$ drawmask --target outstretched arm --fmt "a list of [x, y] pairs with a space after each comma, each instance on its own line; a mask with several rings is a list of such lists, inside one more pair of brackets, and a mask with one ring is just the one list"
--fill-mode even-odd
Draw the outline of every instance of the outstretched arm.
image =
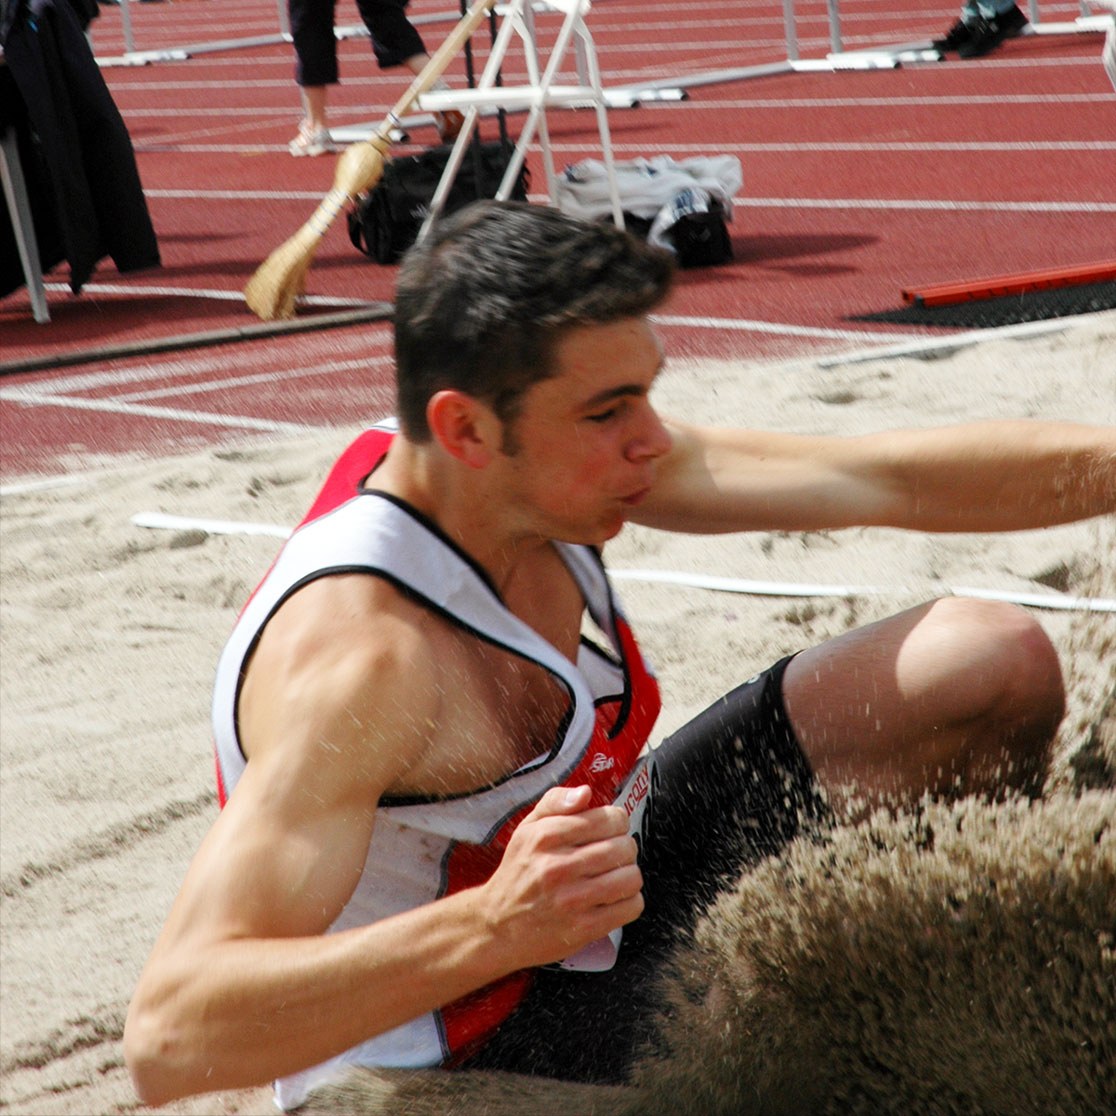
[[655, 487], [632, 520], [668, 530], [709, 533], [749, 530], [806, 530], [875, 525], [939, 532], [1015, 530], [1033, 528], [1116, 512], [1116, 427], [1028, 421], [999, 421], [848, 437], [786, 435], [669, 423], [675, 446], [659, 466]]

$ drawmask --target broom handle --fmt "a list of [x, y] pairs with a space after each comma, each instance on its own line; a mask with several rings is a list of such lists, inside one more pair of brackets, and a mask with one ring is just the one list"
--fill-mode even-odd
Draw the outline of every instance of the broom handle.
[[408, 88], [389, 112], [376, 134], [385, 140], [389, 138], [391, 128], [399, 126], [401, 115], [407, 111], [418, 97], [432, 87], [497, 2], [497, 0], [479, 0], [472, 8], [465, 13]]
[[390, 146], [391, 130], [399, 126], [400, 118], [422, 94], [432, 87], [498, 0], [479, 0], [461, 19], [389, 112], [370, 139], [354, 145], [341, 155], [333, 186], [306, 223], [319, 237], [323, 236], [343, 206], [354, 196], [369, 185], [360, 156], [346, 158], [367, 145], [379, 153], [385, 152]]

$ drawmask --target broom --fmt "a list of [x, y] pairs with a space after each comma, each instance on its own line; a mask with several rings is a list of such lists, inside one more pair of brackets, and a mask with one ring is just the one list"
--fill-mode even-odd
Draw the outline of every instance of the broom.
[[350, 199], [374, 186], [381, 177], [384, 161], [391, 146], [390, 133], [420, 95], [430, 89], [498, 0], [479, 0], [461, 19], [395, 105], [370, 139], [351, 145], [339, 156], [332, 186], [307, 222], [260, 265], [244, 289], [247, 306], [264, 321], [293, 318], [295, 299], [303, 293], [306, 277], [319, 242], [341, 209]]

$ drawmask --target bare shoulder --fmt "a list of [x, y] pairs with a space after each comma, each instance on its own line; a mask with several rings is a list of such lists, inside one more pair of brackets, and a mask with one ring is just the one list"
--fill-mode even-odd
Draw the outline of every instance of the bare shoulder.
[[159, 955], [225, 940], [321, 934], [351, 897], [365, 862], [381, 796], [425, 751], [421, 718], [438, 712], [420, 708], [437, 690], [412, 684], [424, 655], [422, 631], [407, 619], [414, 606], [377, 579], [363, 575], [342, 575], [311, 582], [283, 604], [265, 627], [245, 674], [238, 710], [239, 730], [249, 763], [195, 857], [158, 948]]
[[428, 613], [383, 579], [361, 574], [343, 574], [316, 579], [285, 602], [266, 626], [247, 668], [238, 709], [241, 738], [252, 767], [280, 754], [288, 772], [305, 761], [318, 772], [322, 756], [342, 761], [325, 767], [343, 774], [351, 793], [366, 799], [398, 781], [421, 756], [428, 742], [421, 726], [438, 722], [439, 689], [425, 683], [438, 659], [429, 634]]

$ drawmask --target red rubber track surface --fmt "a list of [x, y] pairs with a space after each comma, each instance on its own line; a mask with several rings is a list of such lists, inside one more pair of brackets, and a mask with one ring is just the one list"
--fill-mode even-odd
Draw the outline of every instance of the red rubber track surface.
[[[688, 85], [688, 99], [609, 112], [616, 158], [737, 154], [745, 174], [731, 227], [735, 259], [728, 265], [685, 272], [658, 323], [669, 355], [748, 359], [856, 351], [942, 331], [855, 321], [856, 316], [900, 307], [901, 289], [1086, 264], [1116, 257], [1116, 95], [1100, 63], [1101, 32], [1024, 35], [985, 58], [860, 71], [790, 72]], [[390, 335], [384, 323], [337, 327], [213, 345], [258, 322], [242, 302], [242, 287], [262, 259], [303, 224], [332, 182], [336, 158], [292, 159], [285, 149], [300, 117], [291, 46], [279, 37], [279, 12], [272, 0], [166, 0], [130, 5], [134, 53], [268, 36], [263, 45], [187, 50], [188, 58], [125, 66], [122, 9], [107, 6], [91, 28], [95, 53], [131, 136], [164, 262], [158, 271], [123, 276], [105, 259], [80, 297], [69, 294], [65, 264], [47, 276], [50, 324], [35, 324], [25, 290], [0, 301], [0, 410], [3, 483], [75, 470], [122, 456], [163, 454], [375, 418], [390, 408]], [[589, 16], [607, 87], [704, 75], [786, 60], [782, 3], [598, 0]], [[339, 218], [317, 250], [299, 320], [391, 301], [395, 269], [369, 263], [351, 247]], [[929, 41], [956, 19], [956, 5], [897, 0], [844, 0], [840, 35], [845, 51]], [[330, 96], [331, 125], [377, 125], [407, 85], [407, 73], [377, 70], [366, 38], [354, 35], [339, 42], [342, 82]], [[587, 111], [554, 110], [549, 121], [558, 166], [599, 155], [594, 117]], [[798, 0], [796, 28], [800, 58], [823, 60], [832, 46], [825, 3]], [[412, 0], [410, 12], [432, 50], [457, 17], [452, 1]], [[1043, 3], [1040, 26], [1063, 25], [1080, 14], [1076, 3]], [[402, 153], [437, 141], [430, 123], [418, 117]], [[532, 152], [533, 199], [546, 200], [541, 163]], [[338, 6], [338, 25], [356, 28], [359, 18], [348, 0]], [[487, 31], [474, 38], [477, 66], [484, 64]], [[513, 82], [522, 61], [513, 54], [504, 73]], [[461, 59], [451, 68], [451, 82], [465, 84]], [[28, 360], [56, 365], [19, 372]], [[176, 351], [154, 351], [170, 338]]]

